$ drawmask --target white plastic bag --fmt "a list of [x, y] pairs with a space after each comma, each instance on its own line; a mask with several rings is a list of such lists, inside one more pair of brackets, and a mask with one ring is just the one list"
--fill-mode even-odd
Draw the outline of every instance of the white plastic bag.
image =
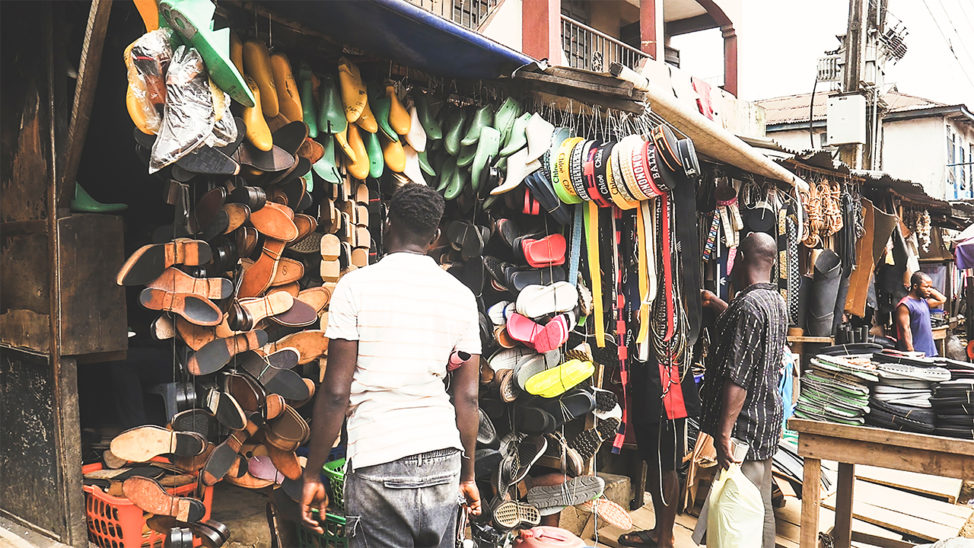
[[706, 531], [708, 548], [761, 548], [764, 523], [764, 505], [760, 491], [743, 473], [739, 464], [733, 464], [726, 470], [722, 471], [712, 484], [709, 496], [709, 508]]

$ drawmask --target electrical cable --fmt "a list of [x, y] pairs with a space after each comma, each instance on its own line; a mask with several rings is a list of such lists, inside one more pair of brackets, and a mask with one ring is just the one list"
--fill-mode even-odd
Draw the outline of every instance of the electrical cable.
[[927, 0], [922, 0], [922, 3], [933, 20], [951, 54], [954, 58], [962, 72], [974, 89], [974, 80], [958, 57], [946, 33], [943, 29], [938, 19], [934, 15], [928, 4]]

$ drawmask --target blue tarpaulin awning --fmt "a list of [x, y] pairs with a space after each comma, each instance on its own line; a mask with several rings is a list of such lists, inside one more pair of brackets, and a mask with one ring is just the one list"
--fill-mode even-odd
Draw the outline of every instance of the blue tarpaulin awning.
[[283, 1], [274, 3], [272, 10], [335, 38], [339, 42], [439, 76], [475, 79], [490, 79], [510, 75], [516, 68], [535, 62], [532, 58], [403, 0], [318, 0], [314, 1]]

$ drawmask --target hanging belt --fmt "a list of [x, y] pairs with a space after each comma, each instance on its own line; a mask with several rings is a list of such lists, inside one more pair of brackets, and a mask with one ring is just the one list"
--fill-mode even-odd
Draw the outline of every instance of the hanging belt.
[[672, 190], [674, 233], [676, 234], [679, 265], [679, 278], [682, 282], [682, 290], [681, 294], [687, 319], [686, 347], [690, 349], [695, 345], [701, 327], [701, 292], [702, 288], [699, 237], [696, 208], [696, 184], [694, 180], [684, 179]]
[[571, 245], [569, 259], [569, 272], [567, 280], [575, 286], [578, 282], [578, 274], [581, 250], [581, 244], [583, 217], [583, 210], [584, 206], [577, 206], [573, 208], [573, 222], [571, 240]]
[[605, 333], [601, 274], [599, 262], [598, 215], [598, 205], [593, 202], [588, 202], [584, 210], [584, 219], [587, 253], [587, 259], [592, 287], [594, 312], [596, 344], [600, 349], [605, 346]]
[[666, 313], [666, 332], [663, 338], [664, 341], [668, 342], [672, 339], [674, 332], [674, 316], [675, 312], [674, 308], [672, 270], [672, 250], [670, 232], [669, 197], [664, 193], [660, 195], [661, 215], [661, 239], [664, 287], [664, 299], [667, 304]]
[[[638, 316], [640, 324], [636, 342], [641, 345], [647, 343], [649, 328], [649, 305], [651, 301], [649, 294], [649, 276], [647, 250], [649, 243], [647, 236], [646, 218], [649, 210], [649, 201], [642, 201], [638, 207], [636, 220], [638, 252], [638, 279], [640, 299], [640, 304]], [[655, 272], [655, 261], [652, 268]]]
[[[622, 277], [619, 258], [619, 244], [621, 240], [621, 234], [617, 221], [621, 219], [622, 210], [613, 206], [611, 220], [613, 239], [612, 243], [613, 263], [613, 315], [616, 322], [617, 347], [620, 373], [623, 391], [623, 402], [627, 401], [626, 387], [628, 383], [628, 372], [627, 368], [628, 352], [625, 339], [626, 331], [626, 323], [623, 314], [625, 307], [625, 300], [622, 288]], [[628, 406], [624, 404], [622, 412], [621, 430], [617, 432], [614, 440], [612, 452], [616, 455], [620, 453], [622, 448], [628, 423]]]

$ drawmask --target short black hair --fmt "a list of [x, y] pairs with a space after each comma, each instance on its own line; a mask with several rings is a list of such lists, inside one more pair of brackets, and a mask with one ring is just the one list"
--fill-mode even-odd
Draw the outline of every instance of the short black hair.
[[916, 287], [920, 285], [925, 281], [931, 279], [929, 275], [921, 271], [917, 271], [912, 274], [911, 279], [911, 287]]
[[389, 203], [389, 214], [396, 226], [407, 230], [417, 237], [427, 239], [431, 238], [437, 229], [445, 208], [445, 200], [437, 191], [423, 184], [407, 183], [399, 188], [393, 195]]

